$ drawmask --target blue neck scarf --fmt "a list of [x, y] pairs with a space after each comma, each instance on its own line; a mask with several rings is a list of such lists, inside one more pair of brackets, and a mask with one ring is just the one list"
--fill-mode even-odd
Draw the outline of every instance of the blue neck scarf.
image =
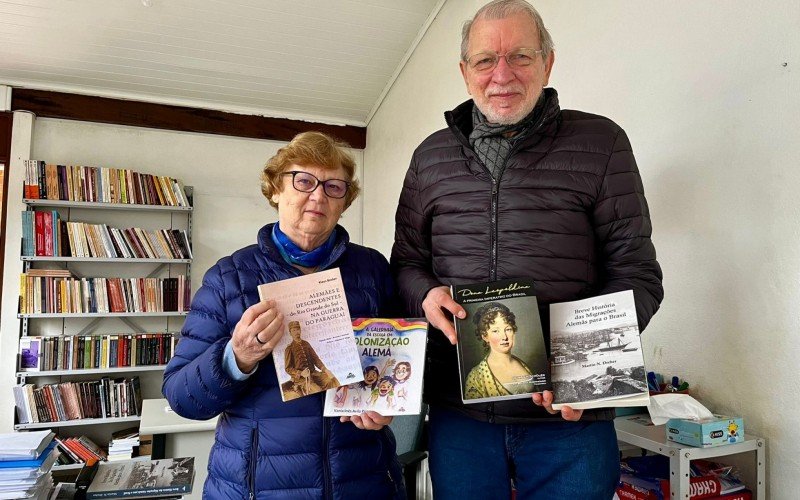
[[289, 239], [287, 235], [280, 230], [278, 222], [276, 222], [271, 233], [271, 237], [282, 257], [288, 263], [304, 267], [311, 268], [319, 266], [323, 261], [329, 257], [336, 241], [336, 228], [331, 234], [327, 241], [320, 246], [310, 251], [306, 252]]

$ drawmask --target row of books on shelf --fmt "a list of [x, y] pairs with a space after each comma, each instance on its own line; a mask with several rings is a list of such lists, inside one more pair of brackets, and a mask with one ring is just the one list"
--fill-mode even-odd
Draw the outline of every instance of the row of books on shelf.
[[87, 436], [83, 435], [78, 437], [67, 437], [55, 436], [54, 440], [56, 441], [57, 449], [62, 453], [57, 462], [60, 465], [66, 465], [80, 463], [85, 463], [90, 460], [103, 461], [107, 460], [107, 452], [99, 446]]
[[47, 384], [38, 388], [33, 384], [18, 385], [13, 388], [19, 424], [68, 421], [77, 419], [129, 417], [140, 415], [142, 400], [139, 378], [135, 376], [129, 379], [104, 377], [100, 380], [80, 382], [65, 382], [54, 384]]
[[[648, 455], [639, 457], [627, 457], [622, 460], [620, 480], [616, 493], [620, 500], [668, 500], [675, 497], [670, 492], [669, 458], [662, 455]], [[695, 459], [690, 462], [690, 482], [689, 499], [694, 500], [751, 500], [752, 494], [741, 480], [735, 467], [703, 459]]]
[[181, 182], [173, 178], [141, 173], [126, 169], [86, 166], [49, 164], [40, 160], [25, 160], [24, 195], [26, 199], [38, 199], [89, 202], [156, 205], [186, 207], [191, 206]]
[[77, 336], [65, 335], [45, 337], [30, 336], [22, 337], [19, 342], [20, 372], [34, 372], [62, 370], [108, 368], [164, 365], [171, 359], [176, 340], [174, 333], [141, 333], [139, 334], [114, 334]]
[[183, 275], [167, 278], [108, 278], [104, 277], [80, 278], [61, 276], [42, 276], [42, 274], [65, 274], [64, 271], [31, 269], [20, 275], [20, 305], [19, 309], [21, 314], [64, 313], [130, 313], [156, 312], [183, 312], [189, 309], [191, 289], [190, 280]]
[[61, 452], [56, 461], [58, 465], [84, 464], [90, 461], [113, 461], [130, 459], [136, 457], [146, 457], [151, 455], [153, 435], [144, 435], [140, 436], [138, 427], [131, 427], [111, 433], [111, 439], [108, 444], [107, 450], [96, 443], [85, 434], [78, 437], [69, 437], [55, 436], [56, 448]]
[[22, 212], [22, 256], [103, 258], [191, 259], [192, 255], [188, 236], [185, 230], [171, 229], [146, 230], [139, 228], [117, 228], [102, 224], [93, 224], [82, 222], [70, 222], [62, 220], [58, 211], [35, 211], [27, 210]]

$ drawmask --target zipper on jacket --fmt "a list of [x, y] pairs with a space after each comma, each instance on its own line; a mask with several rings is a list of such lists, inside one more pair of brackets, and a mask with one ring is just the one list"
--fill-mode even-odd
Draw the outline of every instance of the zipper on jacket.
[[255, 481], [256, 465], [258, 454], [258, 423], [254, 421], [254, 426], [251, 430], [251, 440], [249, 484], [249, 500], [253, 500], [255, 495]]
[[[332, 493], [332, 484], [330, 467], [329, 432], [330, 419], [322, 416], [323, 440], [323, 448], [322, 446], [323, 458], [324, 498], [329, 499], [333, 498]], [[322, 397], [324, 397], [325, 392], [322, 392]]]
[[494, 403], [488, 403], [487, 410], [486, 409], [487, 419], [488, 423], [494, 423], [495, 419], [494, 414]]
[[491, 203], [490, 210], [490, 246], [491, 250], [490, 269], [490, 281], [495, 281], [497, 278], [497, 253], [498, 251], [497, 244], [498, 197], [499, 193], [498, 186], [499, 180], [492, 177]]

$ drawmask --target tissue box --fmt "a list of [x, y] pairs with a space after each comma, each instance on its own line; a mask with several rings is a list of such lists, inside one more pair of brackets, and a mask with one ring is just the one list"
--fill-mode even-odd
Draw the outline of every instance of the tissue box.
[[720, 415], [714, 415], [713, 418], [709, 418], [697, 420], [673, 419], [668, 420], [666, 424], [666, 434], [668, 441], [671, 441], [704, 448], [736, 443], [744, 441], [744, 432], [743, 419], [739, 417], [731, 417]]

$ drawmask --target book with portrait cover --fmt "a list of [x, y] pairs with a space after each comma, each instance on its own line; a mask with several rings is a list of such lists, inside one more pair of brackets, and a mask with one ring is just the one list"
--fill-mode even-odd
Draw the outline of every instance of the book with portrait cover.
[[324, 416], [353, 415], [372, 410], [386, 416], [419, 414], [421, 410], [422, 386], [427, 336], [427, 322], [423, 319], [356, 318], [352, 323], [356, 343], [361, 359], [363, 381], [328, 390], [326, 394]]
[[457, 347], [463, 403], [472, 403], [523, 398], [550, 388], [550, 383], [547, 354], [533, 281], [528, 279], [513, 279], [486, 283], [452, 286], [453, 299], [463, 306], [467, 313], [464, 319], [455, 318], [455, 326], [458, 337]]
[[550, 304], [550, 336], [552, 360], [551, 369], [554, 397], [553, 409], [569, 406], [575, 409], [610, 407], [647, 406], [649, 395], [633, 293], [631, 289], [576, 301]]
[[194, 457], [154, 460], [131, 460], [112, 462], [99, 462], [97, 471], [86, 492], [86, 500], [116, 498], [157, 498], [188, 494], [192, 492], [195, 473]]
[[260, 300], [275, 300], [277, 309], [284, 315], [284, 333], [272, 352], [283, 402], [363, 380], [360, 357], [357, 349], [340, 271], [336, 268], [258, 286]]

